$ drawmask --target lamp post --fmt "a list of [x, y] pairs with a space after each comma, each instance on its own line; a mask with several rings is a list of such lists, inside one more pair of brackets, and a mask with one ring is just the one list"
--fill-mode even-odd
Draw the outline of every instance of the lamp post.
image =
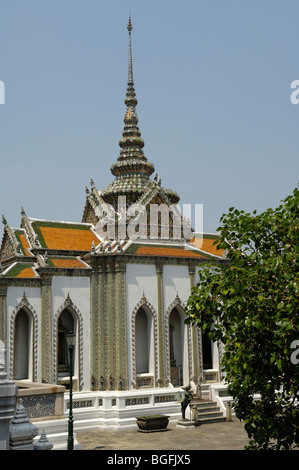
[[73, 353], [75, 345], [76, 339], [76, 337], [74, 333], [70, 332], [67, 336], [67, 344], [69, 353], [70, 365], [70, 381], [69, 404], [69, 412], [68, 429], [68, 433], [67, 450], [74, 450], [73, 425], [72, 402], [72, 387], [73, 365]]

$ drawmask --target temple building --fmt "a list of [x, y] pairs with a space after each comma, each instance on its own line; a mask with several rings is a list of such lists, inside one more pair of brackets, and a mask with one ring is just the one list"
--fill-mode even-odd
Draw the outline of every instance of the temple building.
[[1, 268], [0, 283], [0, 336], [7, 348], [8, 371], [10, 379], [43, 383], [68, 385], [70, 375], [66, 341], [67, 334], [71, 331], [77, 335], [74, 357], [73, 382], [76, 392], [120, 392], [129, 399], [133, 392], [159, 389], [168, 392], [192, 381], [195, 385], [220, 381], [218, 347], [202, 336], [198, 328], [186, 326], [184, 311], [191, 289], [198, 281], [198, 270], [202, 263], [219, 264], [225, 262], [222, 251], [217, 249], [214, 243], [217, 238], [215, 234], [195, 233], [178, 208], [179, 196], [175, 191], [163, 187], [152, 163], [149, 163], [143, 151], [144, 143], [141, 137], [136, 110], [137, 100], [134, 87], [131, 40], [132, 24], [129, 20], [129, 63], [123, 134], [119, 142], [120, 154], [110, 169], [114, 179], [105, 189], [98, 190], [93, 180], [86, 190], [86, 199], [81, 222], [54, 221], [30, 217], [22, 207], [20, 228], [11, 227], [8, 220], [3, 216], [4, 231], [0, 255]]

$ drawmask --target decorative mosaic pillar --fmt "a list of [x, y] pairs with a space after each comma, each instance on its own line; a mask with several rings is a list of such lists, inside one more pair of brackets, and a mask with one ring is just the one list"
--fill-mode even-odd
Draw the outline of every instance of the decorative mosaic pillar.
[[115, 268], [115, 283], [116, 281], [115, 290], [116, 295], [115, 310], [115, 329], [117, 344], [116, 343], [117, 352], [116, 375], [117, 381], [116, 388], [121, 390], [128, 389], [128, 350], [127, 327], [126, 289], [126, 263], [120, 259], [116, 261]]
[[90, 381], [90, 386], [91, 390], [98, 390], [98, 381], [99, 377], [98, 372], [100, 362], [99, 339], [99, 317], [100, 313], [99, 308], [99, 302], [100, 292], [99, 279], [100, 275], [98, 266], [95, 266], [92, 273], [90, 283], [90, 293], [91, 316], [90, 321], [91, 327], [91, 331], [90, 356], [91, 360], [90, 367], [90, 372], [91, 376]]
[[106, 258], [99, 257], [96, 261], [91, 281], [91, 388], [95, 390], [105, 390], [108, 388], [107, 379], [107, 372], [106, 368], [107, 360], [107, 348], [109, 348], [109, 343], [107, 327], [106, 302], [107, 294], [106, 260]]
[[[197, 326], [195, 325], [191, 327], [192, 361], [191, 377], [189, 378], [196, 384], [200, 384], [200, 371], [202, 370], [201, 363], [201, 356], [202, 358], [201, 349], [201, 344], [199, 336], [200, 332]], [[196, 264], [189, 264], [190, 287], [190, 291], [195, 285], [195, 276]]]
[[167, 386], [166, 354], [165, 333], [165, 319], [164, 306], [163, 283], [163, 263], [157, 263], [156, 266], [157, 282], [158, 304], [158, 360], [158, 378], [157, 385], [161, 387]]
[[115, 301], [116, 297], [115, 280], [115, 269], [114, 260], [110, 258], [106, 263], [106, 281], [105, 298], [106, 302], [105, 329], [105, 366], [106, 364], [105, 373], [108, 390], [115, 390], [116, 386], [116, 347], [118, 339], [117, 338], [117, 330], [115, 327]]
[[41, 330], [42, 334], [41, 339], [41, 346], [42, 368], [42, 383], [53, 383], [55, 379], [53, 372], [53, 346], [52, 315], [52, 279], [50, 276], [42, 277], [42, 291], [41, 326]]
[[97, 389], [107, 389], [106, 372], [106, 353], [107, 341], [106, 318], [106, 298], [107, 294], [106, 275], [106, 267], [105, 263], [101, 263], [98, 267], [98, 293], [97, 316], [98, 320], [97, 341], [97, 379], [98, 385]]
[[6, 302], [7, 290], [7, 285], [1, 282], [0, 287], [0, 341], [1, 339], [6, 346], [7, 343], [7, 306]]

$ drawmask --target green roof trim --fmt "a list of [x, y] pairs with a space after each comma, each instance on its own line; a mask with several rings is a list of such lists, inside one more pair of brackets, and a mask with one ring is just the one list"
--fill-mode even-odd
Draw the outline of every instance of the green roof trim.
[[173, 245], [152, 244], [134, 244], [133, 242], [133, 244], [129, 246], [127, 250], [124, 252], [127, 254], [133, 254], [137, 252], [139, 248], [144, 247], [163, 248], [168, 249], [170, 248], [198, 252], [196, 251], [200, 251], [196, 248], [194, 249], [191, 244], [190, 247]]
[[34, 265], [34, 263], [19, 263], [14, 266], [13, 267], [9, 272], [5, 274], [5, 278], [6, 277], [12, 278], [17, 276], [24, 270], [22, 269], [32, 268]]
[[64, 256], [53, 256], [51, 260], [51, 258], [49, 258], [47, 259], [47, 263], [49, 267], [53, 267], [56, 268], [55, 264], [52, 261], [52, 259], [66, 260], [73, 260], [80, 261], [82, 260], [78, 260], [77, 257], [73, 256], [68, 256], [70, 257]]

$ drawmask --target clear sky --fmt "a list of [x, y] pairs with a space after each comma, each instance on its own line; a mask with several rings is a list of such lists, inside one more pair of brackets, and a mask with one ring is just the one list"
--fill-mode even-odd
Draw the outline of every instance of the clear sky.
[[0, 209], [12, 227], [20, 226], [22, 205], [29, 217], [81, 222], [85, 201], [85, 185], [90, 186], [90, 176], [100, 190], [114, 179], [109, 170], [119, 154], [118, 142], [122, 135], [128, 63], [128, 33], [126, 28], [130, 11], [133, 25], [132, 38], [134, 81], [138, 102], [137, 111], [142, 137], [145, 141], [144, 154], [155, 166], [164, 187], [171, 188], [180, 194], [182, 204], [203, 204], [205, 232], [216, 232], [221, 215], [232, 206], [249, 211], [263, 211], [269, 207], [276, 207], [298, 184], [299, 156], [299, 106], [291, 103], [291, 82], [299, 79], [298, 45], [299, 41], [299, 4], [297, 0], [115, 0], [0, 0], [0, 80], [5, 84], [5, 104], [0, 104], [0, 156], [1, 160]]

